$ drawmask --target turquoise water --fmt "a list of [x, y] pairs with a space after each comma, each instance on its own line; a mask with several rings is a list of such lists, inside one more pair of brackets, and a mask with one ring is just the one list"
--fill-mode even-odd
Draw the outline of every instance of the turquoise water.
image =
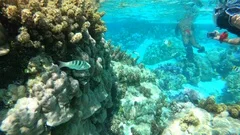
[[[152, 58], [159, 57], [163, 57], [162, 55], [149, 51], [153, 46], [158, 48], [166, 43], [166, 41], [170, 41], [172, 46], [183, 48], [181, 37], [175, 35], [175, 29], [177, 24], [189, 10], [184, 9], [184, 5], [193, 3], [190, 1], [183, 1], [154, 0], [150, 1], [144, 0], [121, 0], [117, 1], [107, 0], [101, 4], [100, 11], [107, 12], [103, 18], [106, 24], [108, 30], [105, 34], [106, 39], [111, 41], [114, 45], [119, 46], [133, 57], [137, 57], [139, 55], [138, 63], [144, 63], [146, 67], [154, 71], [158, 69], [159, 65], [170, 63], [174, 64], [179, 63], [179, 59], [171, 58], [155, 61], [151, 63], [146, 57], [151, 56]], [[190, 82], [188, 77], [186, 82], [181, 87], [165, 90], [168, 91], [168, 95], [175, 95], [185, 89], [190, 88], [197, 91], [203, 97], [215, 96], [218, 102], [237, 102], [238, 98], [235, 98], [233, 93], [228, 93], [228, 85], [230, 80], [224, 79], [230, 74], [236, 74], [236, 72], [232, 72], [231, 67], [234, 65], [239, 65], [239, 61], [231, 64], [229, 70], [220, 71], [222, 63], [219, 61], [210, 60], [207, 67], [199, 67], [199, 69], [213, 72], [214, 75], [206, 80], [201, 79], [194, 83]], [[206, 53], [197, 53], [197, 49], [193, 50], [195, 56], [198, 57], [198, 61], [209, 61], [212, 52], [217, 49], [222, 49], [226, 52], [232, 49], [229, 45], [212, 40], [207, 38], [206, 34], [214, 30], [224, 31], [216, 27], [213, 18], [214, 7], [217, 5], [216, 1], [202, 1], [203, 7], [196, 6], [192, 8], [197, 11], [197, 16], [193, 23], [194, 25], [194, 32], [197, 42], [201, 45], [205, 47]], [[231, 61], [230, 57], [225, 59], [225, 61]], [[237, 37], [234, 35], [230, 34], [230, 37]], [[210, 72], [203, 72], [201, 74], [207, 74]], [[240, 90], [238, 86], [235, 92]], [[177, 49], [175, 52], [181, 51]], [[222, 54], [218, 53], [219, 57]], [[165, 89], [160, 86], [161, 89]]]

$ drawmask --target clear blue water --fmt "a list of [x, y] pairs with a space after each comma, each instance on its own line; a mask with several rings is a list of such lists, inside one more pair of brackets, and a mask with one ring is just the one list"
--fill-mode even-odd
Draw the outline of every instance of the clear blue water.
[[[179, 20], [184, 17], [185, 13], [189, 11], [184, 8], [184, 5], [191, 4], [192, 1], [182, 0], [151, 0], [153, 1], [145, 0], [107, 0], [101, 4], [100, 11], [104, 11], [106, 13], [103, 19], [105, 22], [108, 30], [105, 34], [105, 38], [112, 41], [113, 45], [120, 46], [134, 57], [136, 52], [141, 55], [137, 63], [144, 63], [146, 67], [154, 71], [160, 64], [169, 63], [174, 63], [179, 62], [175, 59], [171, 59], [152, 64], [145, 63], [144, 58], [150, 45], [154, 43], [163, 44], [167, 41], [171, 41], [172, 44], [182, 47], [183, 46], [181, 38], [175, 36], [175, 28]], [[213, 1], [204, 0], [202, 1], [203, 7], [193, 7], [198, 11], [197, 16], [194, 22], [194, 30], [196, 39], [199, 44], [205, 47], [207, 53], [201, 54], [197, 53], [197, 49], [194, 49], [194, 55], [199, 56], [204, 60], [209, 59], [208, 54], [217, 48], [223, 49], [226, 51], [231, 48], [229, 45], [212, 40], [207, 38], [206, 33], [215, 30], [220, 30], [221, 33], [223, 30], [218, 29], [214, 23], [213, 17], [214, 7], [218, 4]], [[177, 91], [178, 93], [185, 88], [191, 88], [197, 91], [205, 98], [212, 95], [216, 96], [218, 102], [233, 102], [238, 99], [233, 98], [233, 95], [228, 93], [228, 87], [224, 78], [218, 71], [216, 76], [210, 80], [206, 81], [198, 81], [197, 84], [193, 85], [187, 83], [183, 85], [181, 89]], [[214, 68], [208, 66], [212, 70], [220, 70], [221, 66], [215, 67]], [[230, 37], [234, 37], [236, 36], [229, 33]], [[175, 94], [177, 89], [173, 89], [173, 90]], [[210, 69], [199, 69], [202, 70], [208, 70]], [[157, 55], [156, 55], [156, 57], [162, 57]]]

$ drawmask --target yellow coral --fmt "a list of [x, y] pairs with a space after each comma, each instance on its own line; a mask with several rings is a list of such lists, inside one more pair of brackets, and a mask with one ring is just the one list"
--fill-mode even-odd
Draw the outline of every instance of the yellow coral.
[[30, 34], [28, 33], [26, 28], [24, 27], [20, 28], [20, 30], [21, 30], [19, 35], [17, 36], [17, 40], [21, 43], [23, 44], [26, 43], [30, 41]]
[[[104, 14], [103, 12], [99, 13], [97, 11], [98, 6], [96, 1], [88, 0], [69, 0], [59, 1], [37, 0], [16, 0], [12, 1], [4, 1], [0, 6], [1, 15], [5, 16], [7, 18], [11, 21], [14, 20], [14, 24], [19, 24], [9, 29], [19, 30], [20, 34], [16, 37], [8, 37], [12, 39], [18, 39], [10, 41], [12, 43], [11, 47], [16, 49], [15, 45], [22, 44], [22, 47], [32, 47], [40, 49], [42, 48], [42, 51], [46, 51], [51, 52], [57, 56], [60, 56], [65, 53], [66, 49], [65, 46], [72, 43], [77, 43], [81, 40], [86, 40], [85, 43], [94, 45], [98, 43], [102, 36], [102, 32], [104, 32], [107, 30], [101, 18]], [[85, 32], [83, 36], [88, 38], [83, 38], [82, 32]], [[25, 30], [21, 30], [23, 26]], [[57, 43], [59, 40], [61, 44]], [[2, 5], [8, 5], [5, 7]], [[9, 24], [10, 28], [12, 24]], [[73, 33], [79, 33], [74, 35]], [[92, 24], [90, 27], [90, 23]]]
[[70, 41], [72, 43], [77, 43], [82, 39], [82, 35], [79, 31], [78, 33], [74, 34]]
[[193, 125], [194, 126], [198, 126], [200, 124], [200, 120], [196, 117], [194, 115], [192, 111], [191, 113], [187, 115], [183, 118], [181, 119], [180, 123], [181, 129], [182, 131], [186, 131], [188, 127], [188, 126]]
[[235, 108], [231, 108], [230, 110], [229, 108], [230, 115], [235, 118], [237, 118], [239, 115], [239, 111]]
[[17, 6], [13, 5], [9, 5], [4, 11], [6, 14], [6, 15], [9, 19], [13, 19], [14, 20], [17, 18], [18, 14], [18, 10]]
[[32, 11], [31, 13], [30, 9], [23, 9], [21, 12], [21, 19], [22, 23], [25, 23], [32, 19]]
[[105, 26], [96, 24], [95, 27], [96, 34], [97, 33], [102, 33], [107, 31], [107, 28]]
[[231, 105], [233, 106], [228, 106], [228, 110], [230, 114], [232, 117], [236, 118], [240, 117], [240, 105]]

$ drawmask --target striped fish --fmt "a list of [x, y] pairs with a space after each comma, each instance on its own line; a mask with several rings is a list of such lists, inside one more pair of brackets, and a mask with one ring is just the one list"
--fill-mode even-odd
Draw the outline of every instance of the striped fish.
[[74, 61], [65, 62], [59, 61], [59, 68], [66, 67], [70, 69], [81, 70], [86, 70], [90, 68], [91, 66], [88, 62], [84, 61], [76, 60], [72, 60]]
[[232, 70], [238, 73], [240, 72], [240, 67], [236, 66], [234, 66], [233, 65]]

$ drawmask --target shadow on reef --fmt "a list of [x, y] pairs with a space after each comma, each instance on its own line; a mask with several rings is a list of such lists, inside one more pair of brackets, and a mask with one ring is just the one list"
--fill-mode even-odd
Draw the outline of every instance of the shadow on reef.
[[36, 55], [37, 51], [29, 48], [14, 48], [8, 55], [0, 57], [0, 86], [3, 87], [7, 87], [7, 85], [11, 83], [18, 84], [22, 84], [26, 81], [27, 77], [27, 74], [24, 73], [24, 67], [25, 69], [27, 65], [30, 58]]

